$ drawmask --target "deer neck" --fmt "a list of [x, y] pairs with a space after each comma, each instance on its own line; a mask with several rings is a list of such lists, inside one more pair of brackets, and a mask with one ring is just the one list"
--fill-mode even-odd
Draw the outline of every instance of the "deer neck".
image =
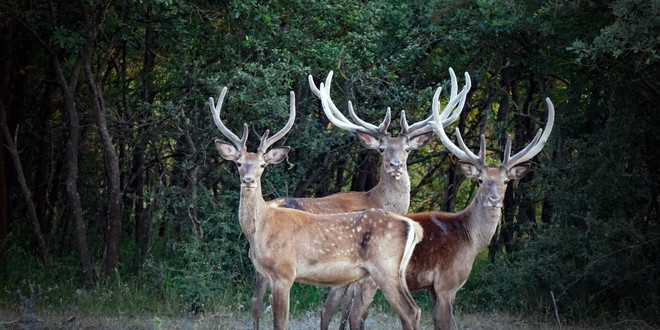
[[476, 253], [477, 253], [488, 245], [495, 233], [501, 217], [502, 211], [500, 207], [487, 207], [480, 199], [478, 194], [472, 202], [462, 213], [466, 215], [467, 222], [467, 226], [473, 246], [476, 248]]
[[405, 170], [403, 175], [400, 176], [398, 180], [381, 168], [381, 174], [378, 184], [370, 190], [370, 194], [375, 203], [378, 207], [388, 211], [400, 214], [404, 214], [408, 212], [410, 201], [410, 182], [407, 170]]
[[263, 198], [261, 186], [260, 184], [254, 188], [249, 188], [241, 187], [239, 207], [239, 222], [244, 233], [251, 242], [256, 232], [257, 228], [261, 227], [267, 205]]

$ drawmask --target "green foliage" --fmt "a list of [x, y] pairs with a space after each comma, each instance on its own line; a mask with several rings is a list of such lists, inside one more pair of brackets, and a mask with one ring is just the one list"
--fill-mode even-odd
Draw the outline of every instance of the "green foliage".
[[[651, 260], [658, 252], [658, 239], [647, 240], [641, 231], [631, 230], [627, 221], [610, 221], [606, 226], [593, 221], [593, 225], [586, 229], [573, 227], [557, 226], [540, 231], [538, 239], [533, 241], [526, 249], [503, 257], [489, 266], [476, 282], [478, 286], [472, 290], [466, 285], [466, 290], [472, 291], [467, 298], [470, 302], [490, 301], [501, 308], [523, 314], [544, 315], [551, 318], [554, 311], [550, 292], [554, 293], [560, 315], [568, 320], [583, 322], [596, 319], [604, 321], [618, 318], [620, 313], [631, 313], [643, 319], [653, 320], [658, 312], [659, 304], [657, 271], [659, 266]], [[566, 244], [567, 238], [572, 244]]]
[[[496, 237], [492, 265], [482, 252], [466, 285], [458, 294], [457, 307], [467, 310], [492, 309], [547, 315], [551, 312], [549, 291], [555, 294], [561, 317], [571, 320], [608, 319], [632, 315], [659, 323], [658, 228], [660, 177], [658, 94], [658, 1], [628, 0], [571, 2], [478, 0], [474, 1], [275, 1], [184, 2], [154, 0], [120, 3], [85, 1], [96, 23], [87, 27], [79, 2], [29, 3], [10, 1], [0, 6], [8, 72], [0, 87], [12, 130], [17, 132], [21, 155], [54, 266], [45, 270], [35, 255], [32, 233], [23, 216], [25, 208], [11, 169], [5, 161], [10, 234], [3, 238], [3, 306], [24, 306], [26, 313], [37, 313], [40, 306], [68, 309], [73, 305], [108, 314], [149, 312], [176, 315], [211, 310], [224, 304], [247, 310], [254, 271], [247, 254], [248, 244], [237, 222], [238, 191], [236, 167], [218, 156], [212, 140], [223, 139], [212, 123], [207, 102], [225, 86], [230, 87], [221, 114], [228, 127], [238, 133], [249, 123], [251, 148], [266, 129], [279, 130], [287, 119], [290, 91], [296, 92], [296, 125], [281, 144], [292, 146], [287, 162], [267, 169], [263, 179], [265, 199], [287, 196], [322, 196], [346, 189], [360, 172], [365, 151], [352, 136], [329, 126], [316, 99], [306, 86], [309, 73], [318, 82], [334, 69], [332, 98], [342, 110], [350, 99], [361, 117], [372, 122], [380, 121], [385, 109], [404, 110], [410, 122], [427, 117], [434, 88], [448, 89], [448, 68], [472, 74], [473, 88], [458, 127], [472, 148], [481, 132], [487, 135], [493, 162], [499, 160], [505, 133], [515, 134], [514, 149], [520, 149], [545, 119], [544, 97], [551, 97], [557, 109], [557, 124], [543, 153], [534, 159], [533, 174], [515, 186], [502, 236]], [[85, 288], [80, 281], [74, 233], [64, 188], [67, 166], [62, 151], [68, 138], [68, 120], [48, 49], [56, 50], [67, 80], [81, 55], [86, 35], [96, 32], [92, 53], [92, 69], [103, 72], [102, 83], [110, 133], [120, 158], [124, 212], [117, 277]], [[84, 75], [80, 75], [75, 97], [83, 129], [78, 188], [83, 204], [89, 248], [98, 269], [103, 264], [106, 208], [105, 168]], [[464, 208], [472, 198], [475, 183], [465, 182], [437, 140], [410, 158], [413, 210]], [[318, 308], [326, 290], [297, 284], [292, 291], [292, 309]], [[419, 292], [415, 297], [425, 307], [428, 296]], [[134, 188], [139, 177], [145, 181], [141, 191]], [[387, 306], [380, 294], [375, 304]], [[148, 226], [138, 227], [141, 218]]]

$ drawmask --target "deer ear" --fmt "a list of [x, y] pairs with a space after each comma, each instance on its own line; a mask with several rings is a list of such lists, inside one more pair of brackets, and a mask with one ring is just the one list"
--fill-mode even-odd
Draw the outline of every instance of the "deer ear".
[[459, 162], [459, 166], [462, 172], [466, 177], [471, 178], [476, 178], [479, 174], [479, 169], [475, 166], [471, 164], [463, 162]]
[[526, 175], [529, 172], [530, 168], [530, 164], [521, 164], [523, 165], [518, 165], [508, 170], [507, 175], [509, 178], [514, 179], [520, 179]]
[[422, 148], [426, 145], [427, 145], [433, 136], [433, 131], [431, 131], [415, 136], [409, 140], [408, 144], [412, 149], [417, 150]]
[[240, 154], [237, 149], [233, 146], [219, 140], [215, 140], [216, 149], [217, 149], [221, 157], [227, 160], [234, 161], [236, 161], [240, 156]]
[[380, 145], [380, 141], [373, 136], [369, 134], [359, 131], [354, 132], [357, 136], [360, 142], [366, 147], [370, 149], [374, 150], [378, 149]]
[[282, 147], [277, 147], [273, 148], [267, 152], [264, 156], [264, 161], [269, 164], [275, 164], [280, 162], [284, 160], [288, 153], [290, 149], [290, 147], [286, 146]]

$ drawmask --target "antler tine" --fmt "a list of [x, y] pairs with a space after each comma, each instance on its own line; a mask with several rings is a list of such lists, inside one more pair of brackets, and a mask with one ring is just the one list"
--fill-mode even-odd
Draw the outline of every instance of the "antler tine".
[[[329, 106], [332, 116], [338, 118], [339, 121], [345, 122], [349, 124], [352, 124], [339, 110], [331, 99], [329, 99]], [[312, 75], [308, 75], [308, 80], [310, 88], [315, 95], [320, 99], [322, 98], [322, 93], [320, 89], [315, 86], [314, 81]], [[330, 87], [333, 74], [332, 69], [328, 74], [325, 84], [329, 89]], [[321, 87], [324, 85], [321, 83]], [[328, 94], [329, 96], [329, 90]], [[325, 114], [325, 108], [324, 111]]]
[[[457, 80], [454, 72], [452, 68], [449, 68], [451, 80], [451, 84], [450, 99], [441, 114], [443, 126], [447, 126], [453, 123], [460, 115], [464, 107], [471, 84], [471, 79], [468, 72], [465, 72], [465, 78], [466, 82], [460, 93], [456, 93], [458, 89], [457, 84]], [[433, 102], [437, 102], [437, 109], [439, 109], [439, 89], [434, 96]], [[450, 112], [452, 116], [449, 116]]]
[[[328, 94], [329, 92], [328, 88], [326, 88], [324, 83], [321, 83], [320, 86], [320, 96], [323, 111], [326, 116], [332, 124], [341, 129], [350, 132], [355, 133], [358, 131], [365, 131], [361, 126], [356, 125], [349, 121], [345, 118], [340, 118], [333, 113], [331, 106], [331, 100]], [[336, 114], [339, 115], [339, 113]], [[343, 117], [343, 115], [340, 116]]]
[[[467, 97], [468, 92], [471, 87], [471, 79], [468, 72], [465, 72], [465, 77], [466, 83], [460, 93], [457, 93], [458, 89], [457, 78], [452, 68], [449, 68], [451, 84], [450, 100], [441, 115], [443, 128], [449, 125], [458, 119], [464, 107]], [[442, 89], [440, 86], [434, 95], [432, 102], [431, 113], [426, 119], [408, 126], [408, 124], [405, 120], [405, 114], [402, 113], [402, 118], [401, 122], [402, 128], [402, 133], [409, 136], [423, 134], [433, 129], [427, 125], [434, 117], [433, 113], [438, 112], [440, 104], [439, 101], [439, 96]], [[452, 113], [451, 117], [448, 113]], [[404, 124], [406, 128], [404, 130]]]
[[[478, 167], [482, 167], [485, 166], [485, 138], [482, 134], [481, 140], [479, 156], [470, 151], [464, 142], [462, 137], [458, 128], [455, 129], [455, 135], [459, 145], [459, 147], [451, 141], [444, 130], [444, 119], [446, 119], [447, 114], [444, 110], [442, 115], [437, 111], [439, 107], [437, 100], [441, 90], [439, 87], [434, 96], [432, 107], [432, 112], [434, 120], [429, 122], [428, 124], [439, 138], [444, 146], [461, 161], [472, 164]], [[465, 92], [468, 89], [464, 89], [461, 93]]]
[[[404, 112], [402, 109], [402, 118], [401, 123], [402, 127], [402, 134], [409, 136], [422, 134], [432, 130], [427, 124], [433, 119], [433, 114], [430, 115], [425, 119], [408, 126], [408, 123], [403, 121], [405, 120]], [[405, 129], [403, 128], [404, 122], [407, 128]]]
[[329, 95], [331, 82], [334, 71], [330, 71], [326, 79], [325, 85], [322, 81], [320, 84], [320, 88], [317, 88], [314, 83], [312, 75], [308, 76], [310, 88], [315, 95], [321, 100], [322, 106], [322, 110], [331, 123], [341, 129], [354, 133], [358, 131], [365, 131], [362, 127], [356, 125], [351, 122], [337, 109]]
[[548, 115], [545, 129], [541, 128], [538, 130], [532, 142], [512, 157], [510, 154], [511, 152], [511, 136], [508, 136], [506, 144], [502, 166], [508, 170], [517, 164], [527, 161], [537, 155], [543, 148], [546, 143], [551, 132], [554, 124], [555, 111], [554, 106], [550, 99], [546, 98], [545, 100], [548, 108]]
[[485, 143], [486, 145], [484, 133], [480, 135], [480, 146], [479, 155], [475, 154], [468, 148], [463, 139], [458, 128], [455, 128], [455, 133], [460, 149], [464, 152], [464, 157], [460, 157], [456, 156], [463, 161], [470, 163], [476, 166], [486, 167], [485, 158], [485, 150], [486, 152]]
[[402, 110], [400, 114], [400, 122], [401, 130], [400, 134], [404, 135], [408, 135], [410, 127], [409, 126], [407, 122], [405, 114], [405, 110]]
[[213, 117], [216, 126], [225, 137], [226, 137], [239, 149], [245, 148], [246, 143], [248, 134], [247, 124], [244, 124], [244, 130], [242, 138], [240, 139], [232, 132], [225, 126], [220, 117], [220, 113], [226, 93], [227, 93], [227, 87], [224, 87], [222, 90], [218, 100], [217, 105], [215, 105], [214, 100], [211, 96], [209, 99], [210, 107]]
[[279, 140], [290, 131], [294, 123], [295, 119], [296, 110], [295, 109], [295, 94], [292, 90], [290, 93], [290, 107], [289, 118], [287, 122], [283, 128], [279, 132], [275, 133], [272, 137], [268, 138], [269, 130], [266, 130], [261, 139], [260, 145], [258, 149], [259, 151], [264, 152], [273, 144]]
[[349, 113], [351, 117], [358, 125], [363, 127], [367, 130], [373, 133], [382, 134], [387, 134], [387, 130], [391, 122], [391, 109], [389, 106], [386, 110], [386, 113], [384, 119], [378, 127], [365, 121], [358, 117], [354, 111], [352, 106], [352, 102], [349, 101], [348, 105]]
[[[358, 124], [356, 124], [347, 119], [335, 105], [330, 96], [331, 80], [332, 82], [333, 71], [330, 71], [326, 79], [325, 84], [321, 83], [319, 89], [315, 86], [312, 75], [308, 76], [310, 88], [315, 95], [321, 99], [324, 113], [329, 120], [336, 126], [344, 130], [354, 133], [359, 131], [376, 136], [383, 134], [385, 134], [391, 120], [391, 114], [387, 113], [383, 122], [379, 127], [362, 121], [353, 111], [352, 102], [348, 102], [349, 113]], [[325, 98], [327, 102], [322, 101]]]

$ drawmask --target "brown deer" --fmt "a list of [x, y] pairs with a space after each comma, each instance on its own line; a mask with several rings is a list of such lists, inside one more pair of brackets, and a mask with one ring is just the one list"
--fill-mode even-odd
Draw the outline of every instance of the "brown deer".
[[[432, 306], [431, 310], [435, 329], [444, 329], [457, 328], [452, 309], [456, 293], [466, 282], [477, 254], [488, 245], [496, 230], [501, 217], [504, 195], [509, 181], [522, 178], [529, 171], [529, 164], [523, 164], [539, 153], [543, 148], [553, 127], [555, 111], [552, 102], [547, 97], [548, 116], [545, 129], [540, 129], [531, 143], [516, 154], [511, 157], [511, 135], [507, 138], [503, 161], [499, 167], [487, 166], [485, 157], [486, 149], [485, 136], [481, 135], [479, 156], [475, 155], [465, 144], [457, 128], [455, 133], [458, 146], [449, 139], [441, 125], [444, 115], [437, 112], [437, 93], [434, 97], [435, 121], [429, 123], [445, 147], [459, 159], [462, 172], [469, 178], [477, 180], [479, 187], [470, 205], [459, 213], [429, 212], [405, 215], [424, 227], [424, 238], [415, 248], [406, 272], [406, 280], [410, 291], [429, 290]], [[376, 290], [376, 284], [369, 281], [362, 281], [353, 296], [353, 303], [350, 313], [351, 324], [360, 324], [366, 317], [366, 309], [372, 300]]]
[[[284, 198], [273, 201], [278, 206], [294, 208], [314, 213], [332, 213], [340, 211], [351, 211], [369, 208], [379, 208], [401, 214], [407, 213], [410, 202], [410, 182], [407, 170], [407, 160], [411, 150], [417, 150], [425, 146], [433, 136], [433, 130], [426, 124], [433, 119], [433, 115], [419, 122], [409, 125], [406, 120], [405, 111], [401, 110], [401, 130], [397, 136], [392, 137], [388, 131], [391, 120], [391, 109], [387, 108], [384, 120], [377, 126], [360, 119], [353, 110], [352, 103], [348, 101], [348, 110], [355, 123], [347, 119], [335, 105], [330, 96], [330, 87], [333, 75], [330, 70], [325, 82], [327, 105], [322, 105], [323, 111], [332, 124], [341, 129], [355, 134], [362, 145], [369, 149], [377, 150], [382, 158], [379, 182], [369, 191], [353, 191], [336, 193], [328, 196], [316, 198]], [[321, 90], [315, 86], [313, 78], [310, 74], [308, 77], [310, 89], [320, 100], [324, 97]], [[444, 125], [449, 125], [460, 115], [460, 111], [456, 111], [450, 117], [446, 119]], [[458, 96], [456, 92], [458, 88], [454, 85], [454, 98], [457, 104], [466, 92]], [[446, 107], [445, 111], [450, 112], [455, 109], [455, 105]], [[456, 79], [453, 71], [449, 69], [455, 84]]]
[[225, 127], [220, 117], [220, 112], [227, 89], [225, 86], [216, 105], [211, 97], [210, 104], [215, 124], [222, 134], [231, 141], [233, 145], [216, 140], [216, 147], [222, 158], [232, 161], [237, 164], [240, 180], [239, 223], [249, 242], [249, 255], [257, 272], [269, 281], [272, 292], [272, 308], [275, 329], [287, 329], [290, 289], [294, 282], [324, 286], [344, 286], [369, 276], [380, 287], [394, 310], [398, 313], [404, 329], [416, 329], [419, 325], [420, 310], [410, 295], [405, 282], [405, 269], [415, 245], [422, 239], [423, 231], [419, 225], [400, 215], [377, 209], [369, 209], [357, 212], [318, 215], [298, 210], [273, 206], [264, 201], [262, 193], [261, 176], [267, 165], [281, 162], [287, 156], [290, 147], [275, 147], [268, 151], [269, 147], [284, 136], [292, 127], [295, 116], [295, 93], [290, 93], [290, 112], [288, 121], [284, 128], [270, 138], [268, 129], [262, 136], [257, 152], [248, 152], [246, 145], [248, 134], [247, 123], [241, 139]]

